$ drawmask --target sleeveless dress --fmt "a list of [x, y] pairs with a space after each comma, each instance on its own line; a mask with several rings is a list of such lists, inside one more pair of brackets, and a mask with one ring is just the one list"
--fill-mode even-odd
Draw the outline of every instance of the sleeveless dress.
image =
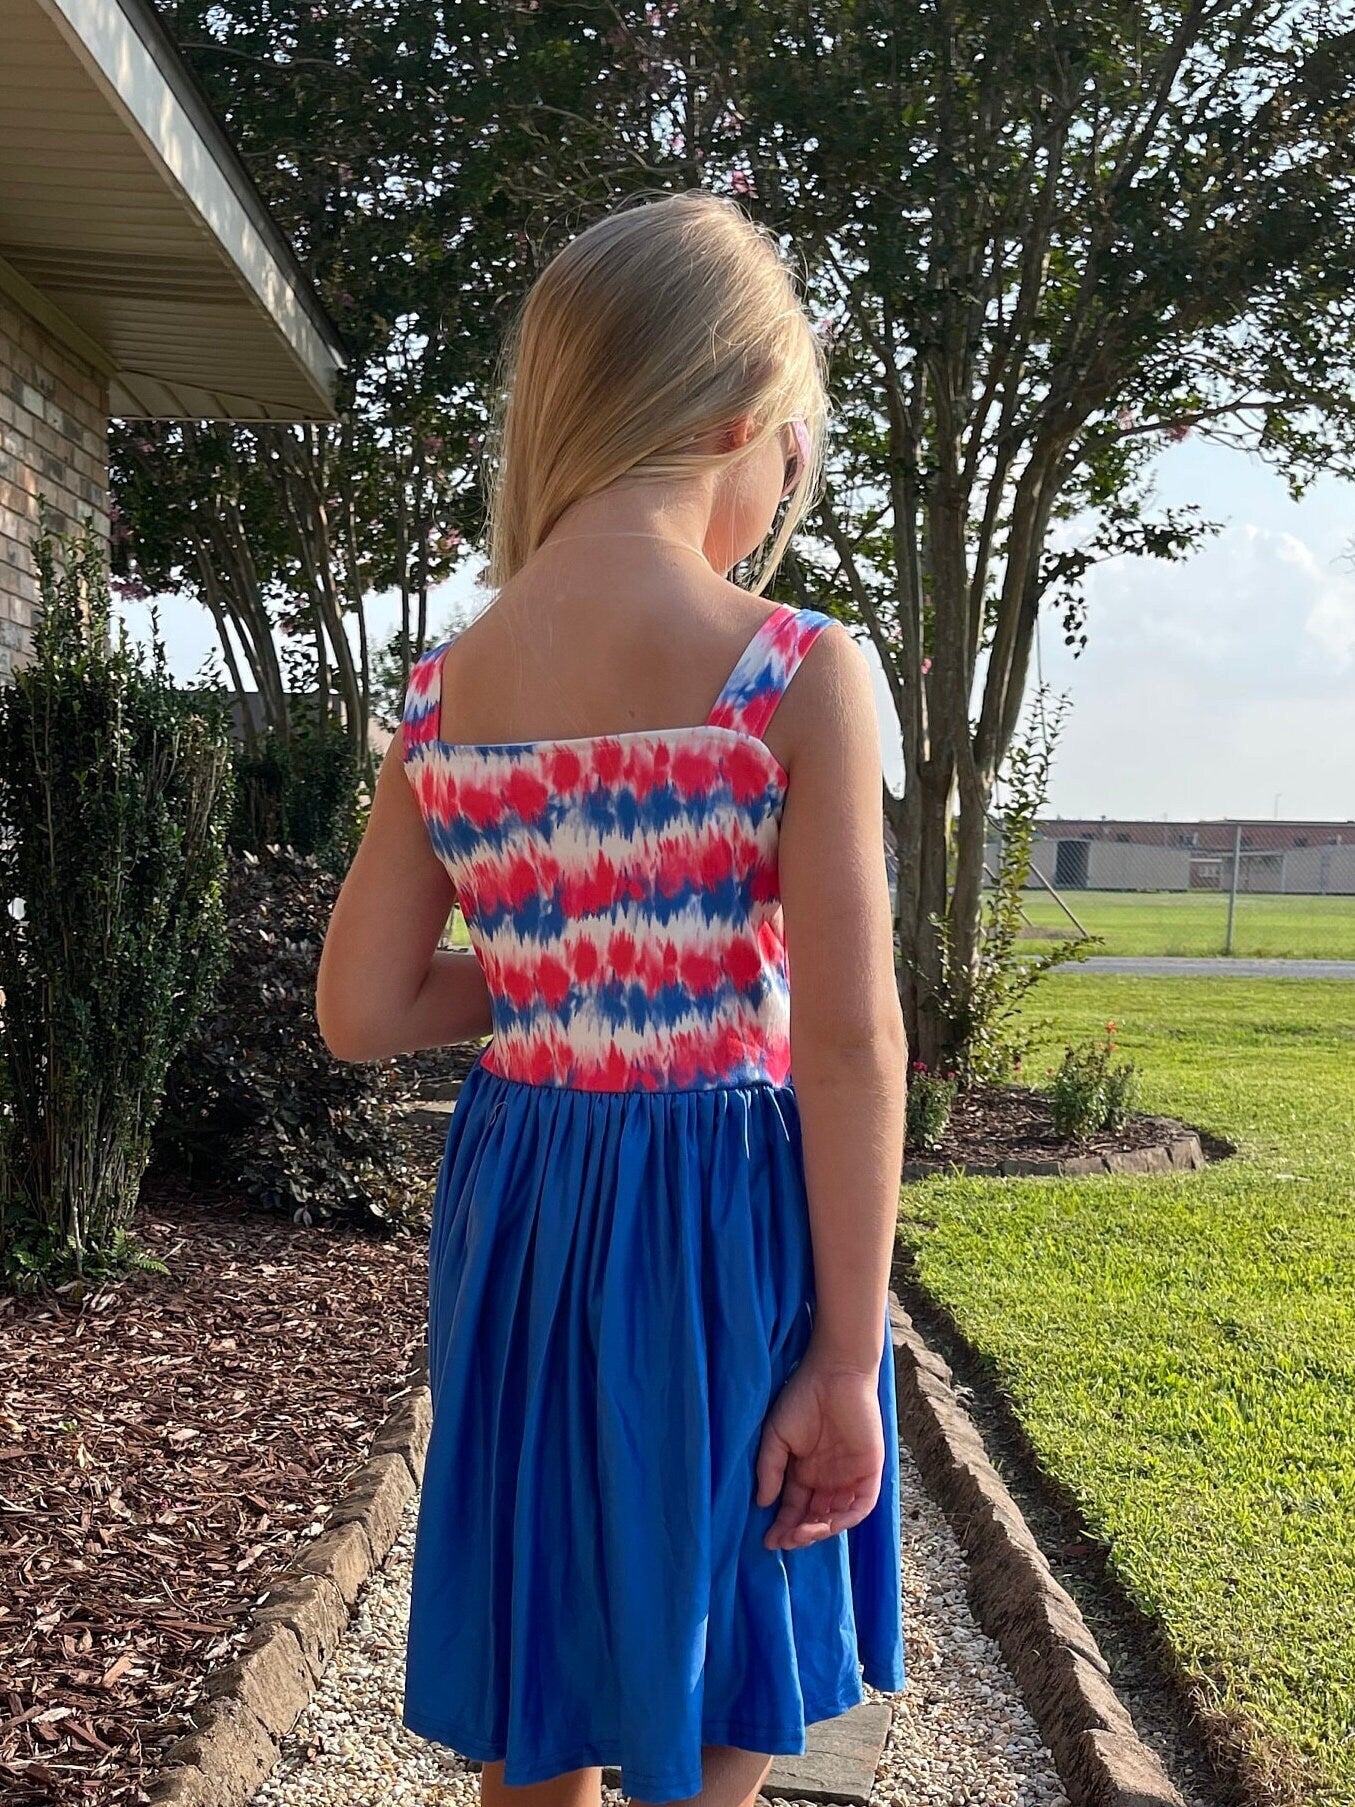
[[878, 1501], [858, 1525], [800, 1549], [770, 1550], [761, 1542], [779, 1504], [757, 1505], [755, 1463], [764, 1417], [805, 1350], [813, 1321], [814, 1271], [797, 1102], [790, 1073], [788, 969], [778, 893], [777, 840], [788, 775], [760, 737], [804, 653], [831, 616], [779, 604], [750, 639], [704, 725], [556, 740], [451, 744], [437, 739], [443, 642], [415, 662], [404, 709], [404, 761], [434, 848], [453, 880], [492, 998], [493, 1035], [461, 1085], [432, 1205], [428, 1325], [433, 1421], [417, 1518], [402, 1721], [410, 1730], [481, 1763], [504, 1759], [507, 1785], [532, 1784], [584, 1766], [620, 1766], [622, 1792], [659, 1803], [701, 1791], [703, 1743], [802, 1755], [806, 1723], [831, 1717], [905, 1681], [900, 1589], [899, 1457], [892, 1348], [886, 1311], [878, 1386], [886, 1456]]

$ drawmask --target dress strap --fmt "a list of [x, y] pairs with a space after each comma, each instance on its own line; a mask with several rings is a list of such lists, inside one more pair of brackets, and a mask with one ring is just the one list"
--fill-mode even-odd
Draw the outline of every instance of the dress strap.
[[823, 612], [781, 603], [763, 620], [741, 654], [708, 717], [706, 725], [736, 728], [760, 738], [780, 699], [813, 640], [834, 618]]
[[412, 748], [438, 739], [441, 698], [441, 673], [443, 660], [452, 642], [448, 640], [425, 650], [412, 665], [402, 715], [404, 749], [407, 754]]

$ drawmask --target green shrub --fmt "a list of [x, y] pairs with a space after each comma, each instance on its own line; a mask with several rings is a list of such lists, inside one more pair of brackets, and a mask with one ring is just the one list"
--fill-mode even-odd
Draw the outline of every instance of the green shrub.
[[310, 722], [301, 699], [292, 699], [296, 718], [289, 741], [273, 730], [259, 736], [252, 750], [237, 750], [233, 762], [235, 804], [228, 837], [231, 849], [262, 854], [267, 847], [284, 845], [346, 870], [361, 833], [359, 787], [361, 775], [352, 742], [346, 731]]
[[1041, 684], [1027, 728], [1007, 754], [1008, 804], [999, 819], [1000, 841], [998, 868], [991, 891], [982, 906], [975, 970], [965, 970], [957, 955], [950, 921], [934, 915], [940, 961], [939, 1005], [952, 1030], [947, 1058], [964, 1090], [976, 1084], [1003, 1082], [1019, 1069], [1021, 1057], [1048, 1027], [1048, 1018], [1034, 1018], [1024, 999], [1043, 974], [1062, 962], [1082, 960], [1103, 937], [1078, 934], [1034, 952], [1018, 947], [1034, 841], [1046, 810], [1053, 751], [1067, 706], [1066, 696], [1046, 706], [1047, 685]]
[[1065, 1045], [1064, 1057], [1049, 1086], [1051, 1113], [1057, 1134], [1076, 1141], [1098, 1131], [1122, 1128], [1137, 1091], [1137, 1070], [1128, 1062], [1112, 1067], [1110, 1063], [1116, 1047], [1114, 1039], [1115, 1022], [1107, 1022], [1105, 1040]]
[[322, 944], [342, 879], [314, 856], [272, 847], [260, 857], [248, 852], [229, 855], [226, 893], [230, 978], [173, 1065], [156, 1139], [157, 1153], [195, 1172], [225, 1181], [269, 1211], [288, 1211], [298, 1223], [345, 1221], [383, 1232], [410, 1224], [408, 1204], [426, 1190], [402, 1154], [395, 1109], [410, 1093], [393, 1064], [336, 1061], [320, 1037], [315, 1015], [315, 981]]
[[926, 1150], [935, 1147], [948, 1125], [958, 1088], [958, 1079], [952, 1075], [935, 1074], [929, 1071], [925, 1062], [918, 1060], [910, 1064], [907, 1099], [906, 1147]]
[[220, 969], [225, 939], [221, 894], [228, 801], [228, 730], [220, 711], [173, 688], [156, 626], [149, 670], [119, 624], [118, 645], [111, 643], [111, 603], [101, 547], [92, 530], [54, 540], [43, 528], [36, 550], [40, 597], [30, 659], [0, 691], [0, 1277], [11, 1287], [31, 1290], [75, 1276], [96, 1278], [145, 1261], [128, 1233], [167, 1073]]

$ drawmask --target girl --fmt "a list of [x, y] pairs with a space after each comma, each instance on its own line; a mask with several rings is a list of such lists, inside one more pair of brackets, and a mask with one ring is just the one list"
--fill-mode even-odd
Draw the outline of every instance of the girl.
[[[898, 1451], [887, 1296], [903, 1149], [906, 1045], [894, 978], [878, 737], [866, 658], [830, 616], [762, 598], [820, 472], [826, 405], [821, 352], [773, 239], [736, 205], [699, 191], [620, 208], [567, 245], [540, 275], [509, 338], [489, 526], [491, 607], [415, 663], [400, 729], [382, 766], [366, 833], [334, 909], [317, 981], [317, 1020], [335, 1057], [360, 1062], [490, 1035], [461, 1089], [437, 1182], [430, 1242], [429, 1364], [434, 1413], [414, 1553], [403, 1724], [481, 1764], [483, 1799], [555, 1807], [597, 1804], [604, 1764], [634, 1800], [739, 1807], [755, 1798], [777, 1753], [803, 1753], [806, 1725], [903, 1686]], [[784, 499], [791, 501], [752, 591], [725, 576], [764, 542]], [[437, 945], [458, 898], [473, 951]]]

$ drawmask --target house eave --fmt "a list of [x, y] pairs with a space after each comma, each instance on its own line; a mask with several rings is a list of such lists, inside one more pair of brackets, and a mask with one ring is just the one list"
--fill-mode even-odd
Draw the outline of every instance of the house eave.
[[114, 415], [259, 420], [333, 419], [337, 381], [347, 362], [341, 337], [198, 85], [146, 0], [6, 0], [7, 54], [0, 66], [0, 247], [4, 285], [17, 300], [40, 298], [47, 325], [103, 367]]

